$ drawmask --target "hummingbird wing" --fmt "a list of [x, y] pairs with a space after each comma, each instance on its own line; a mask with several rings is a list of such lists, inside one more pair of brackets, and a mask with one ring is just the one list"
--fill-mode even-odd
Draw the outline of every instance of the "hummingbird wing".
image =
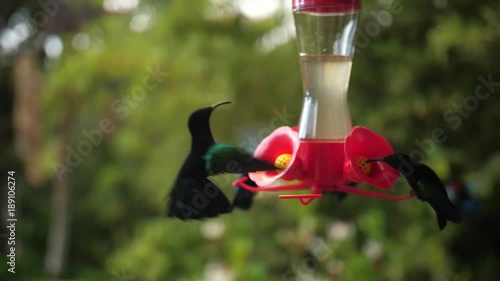
[[269, 170], [274, 170], [279, 169], [272, 164], [255, 158], [250, 154], [240, 148], [220, 143], [216, 143], [210, 147], [205, 155], [205, 165], [207, 173], [211, 175], [213, 174], [228, 173], [244, 173]]
[[443, 183], [442, 182], [434, 171], [426, 165], [423, 164], [418, 166], [418, 173], [419, 177], [417, 187], [421, 195], [423, 200], [429, 203], [436, 213], [440, 229], [443, 229], [446, 225], [448, 220], [457, 223], [461, 222], [461, 216], [458, 210], [450, 200]]
[[436, 214], [439, 226], [442, 231], [446, 225], [448, 220], [457, 223], [461, 222], [461, 217], [460, 213], [456, 207], [451, 203], [447, 197], [443, 197], [442, 195], [437, 195], [439, 196], [430, 197], [426, 200], [429, 204], [434, 210]]
[[[250, 209], [251, 205], [252, 205], [254, 196], [255, 196], [255, 192], [252, 192], [245, 189], [241, 187], [237, 186], [236, 189], [236, 193], [233, 202], [233, 207], [237, 207], [241, 209], [246, 210]], [[247, 185], [254, 187], [258, 187], [258, 185], [248, 177], [248, 173], [247, 175], [247, 179], [244, 183]]]
[[451, 203], [447, 203], [443, 202], [440, 200], [429, 200], [428, 202], [429, 204], [434, 210], [436, 214], [438, 222], [438, 224], [441, 230], [446, 226], [447, 222], [448, 221], [452, 221], [458, 224], [461, 220], [460, 215], [458, 211]]
[[215, 184], [205, 177], [188, 177], [178, 179], [170, 195], [167, 213], [167, 217], [176, 217], [182, 220], [195, 219], [202, 219], [208, 217], [215, 217], [219, 215], [231, 212], [231, 207], [230, 203], [224, 194]]
[[447, 221], [460, 222], [461, 219], [458, 211], [449, 199], [445, 188], [442, 182], [434, 171], [425, 164], [412, 160], [410, 156], [407, 154], [398, 153], [385, 157], [381, 160], [376, 158], [375, 161], [383, 161], [399, 171], [401, 175], [405, 176], [408, 183], [416, 194], [417, 198], [430, 204], [436, 213], [440, 229], [442, 229], [446, 226]]

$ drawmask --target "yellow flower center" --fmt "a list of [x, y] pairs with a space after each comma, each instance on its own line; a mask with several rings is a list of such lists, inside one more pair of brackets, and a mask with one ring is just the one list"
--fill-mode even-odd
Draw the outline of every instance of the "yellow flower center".
[[368, 158], [360, 156], [356, 161], [356, 165], [358, 166], [358, 169], [362, 171], [365, 175], [369, 175], [369, 174], [371, 170], [371, 163], [366, 163], [367, 159]]
[[276, 159], [274, 164], [277, 168], [281, 169], [285, 169], [288, 165], [290, 162], [292, 158], [292, 155], [290, 154], [280, 154]]

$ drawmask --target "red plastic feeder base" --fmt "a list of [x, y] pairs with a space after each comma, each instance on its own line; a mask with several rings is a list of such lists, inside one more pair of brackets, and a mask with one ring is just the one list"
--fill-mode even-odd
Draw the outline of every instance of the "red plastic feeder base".
[[279, 195], [279, 199], [298, 199], [301, 204], [303, 205], [307, 205], [315, 199], [318, 199], [322, 197], [322, 194], [293, 194], [291, 195]]

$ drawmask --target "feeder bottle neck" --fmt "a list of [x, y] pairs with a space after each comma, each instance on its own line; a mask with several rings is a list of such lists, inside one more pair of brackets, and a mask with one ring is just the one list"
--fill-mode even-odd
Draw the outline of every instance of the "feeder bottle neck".
[[293, 9], [304, 91], [304, 100], [299, 127], [299, 135], [301, 139], [314, 140], [343, 140], [350, 132], [352, 128], [351, 120], [347, 102], [347, 93], [350, 76], [352, 58], [354, 54], [354, 38], [361, 4], [359, 0], [293, 0]]

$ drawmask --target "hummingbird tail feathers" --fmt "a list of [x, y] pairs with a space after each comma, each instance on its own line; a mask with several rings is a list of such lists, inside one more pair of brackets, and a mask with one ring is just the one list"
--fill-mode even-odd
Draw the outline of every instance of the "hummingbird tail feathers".
[[447, 221], [450, 221], [456, 223], [460, 223], [461, 221], [461, 216], [459, 211], [454, 206], [451, 202], [446, 203], [448, 204], [443, 205], [435, 204], [431, 204], [431, 205], [435, 211], [437, 216], [439, 226], [441, 230], [447, 225]]
[[[250, 209], [251, 205], [252, 205], [255, 194], [256, 193], [252, 192], [240, 187], [237, 187], [237, 191], [233, 201], [233, 207], [237, 207], [241, 209], [246, 210]], [[257, 184], [250, 179], [248, 178], [244, 183], [250, 186], [254, 187], [258, 187]]]
[[447, 219], [443, 214], [437, 213], [437, 217], [438, 223], [440, 230], [442, 230], [446, 227], [447, 223]]

